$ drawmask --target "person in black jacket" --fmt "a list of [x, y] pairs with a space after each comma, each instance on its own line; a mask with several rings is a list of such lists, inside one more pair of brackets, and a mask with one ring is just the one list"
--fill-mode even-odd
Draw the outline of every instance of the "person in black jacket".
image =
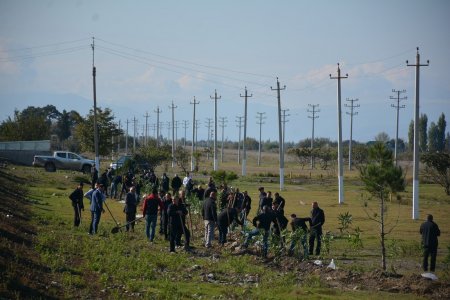
[[283, 197], [282, 198], [278, 192], [275, 192], [274, 197], [275, 195], [274, 203], [278, 204], [277, 205], [277, 209], [280, 211], [284, 211], [283, 212], [284, 215], [285, 199]]
[[252, 221], [255, 228], [247, 234], [243, 246], [245, 248], [247, 248], [250, 241], [255, 235], [263, 234], [263, 257], [267, 257], [268, 247], [268, 239], [270, 231], [270, 226], [274, 219], [274, 214], [270, 210], [268, 206], [264, 206], [262, 213], [256, 216]]
[[239, 225], [243, 225], [243, 224], [239, 219], [238, 217], [241, 210], [242, 209], [238, 208], [227, 207], [221, 211], [217, 217], [217, 221], [219, 232], [219, 242], [222, 246], [227, 242], [227, 238], [228, 228], [235, 220]]
[[293, 255], [296, 244], [300, 241], [303, 248], [303, 258], [307, 258], [308, 257], [307, 238], [308, 228], [306, 224], [307, 221], [311, 227], [311, 218], [300, 218], [295, 215], [297, 214], [291, 214], [291, 221], [290, 223], [292, 231], [292, 236], [291, 243], [289, 249], [289, 255]]
[[428, 257], [431, 256], [430, 267], [430, 271], [433, 272], [435, 271], [436, 260], [438, 244], [438, 236], [440, 236], [440, 230], [437, 224], [433, 221], [433, 217], [431, 214], [427, 216], [427, 221], [421, 224], [420, 229], [420, 233], [422, 237], [423, 255], [424, 253], [423, 262], [423, 269], [426, 273], [428, 270]]
[[161, 226], [162, 228], [162, 234], [164, 234], [165, 240], [169, 240], [168, 228], [169, 224], [168, 208], [171, 203], [172, 205], [172, 197], [171, 193], [168, 193], [163, 197], [162, 202], [162, 208], [160, 216], [162, 224]]
[[81, 219], [81, 210], [85, 211], [84, 210], [83, 199], [84, 194], [83, 191], [83, 182], [80, 182], [76, 189], [69, 195], [70, 200], [71, 198], [73, 209], [74, 207], [74, 226], [77, 227], [80, 225]]
[[184, 223], [184, 217], [188, 213], [186, 208], [183, 204], [179, 203], [179, 198], [176, 194], [172, 199], [172, 204], [169, 205], [168, 210], [169, 221], [170, 241], [170, 252], [175, 252], [175, 245], [181, 237], [182, 234], [185, 234], [185, 250], [189, 250], [190, 233], [187, 229]]
[[322, 227], [325, 222], [325, 215], [323, 210], [319, 208], [318, 203], [319, 202], [313, 202], [312, 204], [311, 217], [311, 222], [309, 242], [309, 255], [313, 255], [314, 245], [314, 241], [315, 239], [317, 243], [316, 248], [316, 255], [320, 255], [321, 245], [322, 231]]
[[137, 201], [135, 192], [135, 188], [136, 187], [132, 186], [129, 191], [126, 195], [125, 205], [124, 210], [125, 215], [126, 213], [126, 231], [130, 230], [134, 232], [134, 228], [136, 216], [137, 206]]
[[161, 187], [160, 185], [161, 191], [163, 191], [164, 193], [168, 193], [169, 191], [170, 180], [167, 176], [164, 172], [161, 178]]
[[280, 236], [281, 232], [282, 231], [286, 228], [289, 221], [288, 220], [284, 215], [284, 211], [278, 209], [278, 205], [274, 202], [272, 205], [272, 212], [274, 215], [273, 233], [278, 236]]
[[180, 177], [176, 174], [175, 175], [172, 179], [171, 184], [171, 186], [173, 190], [173, 194], [176, 195], [178, 192], [182, 184], [182, 181]]
[[212, 245], [212, 241], [214, 238], [214, 232], [215, 224], [217, 220], [217, 213], [216, 196], [216, 192], [211, 192], [209, 198], [203, 202], [202, 215], [204, 221], [205, 231], [204, 237], [205, 243], [205, 247], [210, 248]]

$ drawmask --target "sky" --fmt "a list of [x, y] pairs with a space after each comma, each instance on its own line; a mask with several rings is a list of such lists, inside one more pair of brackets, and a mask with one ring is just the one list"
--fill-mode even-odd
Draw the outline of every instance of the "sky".
[[[407, 67], [406, 61], [414, 65], [418, 46], [422, 65], [430, 59], [430, 64], [420, 68], [420, 112], [427, 114], [429, 123], [437, 121], [441, 113], [450, 118], [450, 1], [387, 0], [297, 1], [234, 0], [220, 1], [122, 1], [82, 0], [70, 1], [0, 0], [0, 121], [29, 106], [55, 105], [58, 110], [75, 110], [85, 116], [93, 106], [92, 63], [95, 54], [97, 106], [111, 109], [124, 130], [129, 120], [129, 135], [133, 133], [132, 120], [136, 117], [138, 133], [143, 134], [147, 113], [148, 134], [153, 135], [152, 124], [157, 123], [155, 110], [160, 109], [161, 134], [167, 138], [167, 122], [171, 121], [171, 105], [173, 100], [175, 119], [179, 121], [178, 138], [184, 137], [183, 120], [188, 120], [187, 139], [192, 135], [193, 99], [197, 101], [195, 118], [199, 120], [198, 139], [207, 139], [207, 118], [214, 120], [214, 92], [221, 97], [217, 102], [219, 119], [226, 116], [225, 139], [237, 141], [239, 133], [237, 118], [244, 115], [244, 92], [248, 90], [247, 136], [259, 139], [258, 113], [264, 113], [262, 140], [278, 141], [277, 86], [277, 76], [281, 87], [281, 108], [286, 109], [285, 140], [294, 142], [311, 137], [312, 127], [308, 104], [316, 105], [315, 136], [337, 140], [337, 80], [329, 78], [337, 76], [337, 62], [341, 69], [341, 76], [349, 75], [341, 81], [343, 140], [350, 139], [349, 99], [358, 99], [353, 118], [353, 140], [364, 142], [372, 140], [381, 131], [394, 138], [396, 129], [396, 109], [390, 106], [398, 102], [389, 98], [398, 96], [391, 90], [406, 90], [400, 105], [399, 137], [407, 140], [408, 126], [414, 115], [415, 83], [415, 67]], [[217, 137], [221, 140], [221, 127]]]

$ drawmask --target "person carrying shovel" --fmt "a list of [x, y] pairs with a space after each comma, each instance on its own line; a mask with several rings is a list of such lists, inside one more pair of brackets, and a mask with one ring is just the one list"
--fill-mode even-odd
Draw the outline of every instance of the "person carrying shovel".
[[80, 225], [81, 221], [81, 210], [85, 211], [84, 210], [83, 199], [84, 192], [83, 194], [83, 182], [80, 182], [76, 189], [69, 195], [70, 200], [72, 201], [72, 205], [74, 209], [74, 226], [77, 227]]

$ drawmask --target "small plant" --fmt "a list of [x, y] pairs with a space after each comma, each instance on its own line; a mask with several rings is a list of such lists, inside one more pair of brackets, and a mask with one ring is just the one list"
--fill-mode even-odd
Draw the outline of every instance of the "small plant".
[[354, 228], [354, 232], [348, 235], [348, 239], [347, 240], [349, 243], [352, 250], [359, 250], [363, 248], [363, 243], [361, 237], [362, 232], [359, 227]]
[[338, 227], [340, 231], [340, 234], [343, 235], [345, 231], [346, 233], [352, 223], [352, 216], [348, 211], [344, 213], [345, 214], [339, 213], [338, 218], [338, 222], [339, 220], [340, 227]]
[[331, 243], [334, 239], [334, 237], [331, 232], [327, 231], [326, 233], [322, 235], [322, 252], [327, 254], [328, 256], [330, 253], [331, 247]]

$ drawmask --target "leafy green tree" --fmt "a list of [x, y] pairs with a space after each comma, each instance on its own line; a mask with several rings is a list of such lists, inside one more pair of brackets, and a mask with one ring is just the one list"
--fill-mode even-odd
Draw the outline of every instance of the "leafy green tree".
[[148, 164], [151, 168], [155, 169], [156, 168], [165, 162], [171, 161], [172, 157], [171, 148], [168, 144], [164, 144], [157, 147], [155, 140], [150, 140], [146, 146], [139, 147], [136, 152], [133, 156], [133, 159], [137, 161], [140, 164]]
[[183, 173], [186, 173], [188, 170], [190, 155], [186, 149], [182, 147], [177, 147], [174, 153], [174, 157], [177, 165], [183, 170]]
[[413, 152], [414, 144], [414, 122], [412, 119], [409, 125], [408, 136], [408, 151]]
[[50, 137], [50, 124], [44, 115], [39, 113], [34, 114], [29, 112], [29, 108], [21, 112], [15, 110], [14, 114], [14, 118], [8, 117], [9, 118], [1, 123], [0, 128], [0, 138], [4, 141], [12, 141], [16, 140], [23, 141], [27, 141], [49, 139]]
[[429, 152], [433, 152], [438, 151], [439, 145], [439, 140], [438, 142], [439, 136], [439, 130], [435, 123], [433, 122], [431, 122], [428, 132], [428, 150]]
[[294, 157], [295, 157], [300, 164], [302, 169], [303, 170], [306, 164], [307, 165], [310, 161], [312, 152], [310, 148], [304, 147], [300, 147], [302, 148], [292, 148], [287, 151], [287, 155], [288, 154]]
[[426, 114], [422, 114], [419, 119], [419, 148], [421, 152], [426, 152], [427, 150], [427, 141], [428, 143], [427, 134], [427, 129], [428, 119]]
[[65, 110], [63, 110], [56, 124], [56, 133], [60, 141], [63, 141], [67, 139], [67, 138], [71, 136], [71, 131], [72, 123], [70, 117], [70, 113], [69, 113]]
[[382, 132], [378, 133], [375, 137], [375, 141], [384, 143], [388, 142], [390, 138], [389, 139], [389, 135], [385, 132]]
[[445, 133], [446, 129], [446, 122], [444, 113], [442, 113], [438, 120], [437, 126], [438, 130], [437, 141], [437, 151], [442, 151], [445, 149], [446, 137]]
[[[97, 108], [97, 125], [98, 129], [99, 153], [101, 155], [108, 155], [112, 148], [112, 136], [116, 137], [124, 133], [122, 130], [118, 128], [117, 124], [113, 122], [114, 118], [111, 111], [108, 107], [104, 110]], [[92, 109], [87, 117], [75, 126], [75, 138], [79, 141], [82, 151], [94, 152], [94, 114]]]
[[369, 164], [360, 167], [360, 177], [364, 184], [366, 189], [371, 195], [379, 200], [379, 213], [370, 214], [366, 211], [368, 217], [380, 225], [380, 237], [382, 266], [383, 270], [386, 270], [386, 253], [385, 238], [395, 227], [398, 222], [389, 229], [386, 228], [386, 217], [387, 212], [386, 201], [390, 194], [394, 194], [403, 191], [405, 187], [405, 181], [403, 172], [400, 166], [395, 166], [392, 153], [383, 143], [378, 143], [369, 149]]
[[432, 152], [421, 155], [421, 160], [426, 166], [424, 171], [422, 175], [445, 188], [446, 195], [450, 195], [450, 154], [446, 152]]

